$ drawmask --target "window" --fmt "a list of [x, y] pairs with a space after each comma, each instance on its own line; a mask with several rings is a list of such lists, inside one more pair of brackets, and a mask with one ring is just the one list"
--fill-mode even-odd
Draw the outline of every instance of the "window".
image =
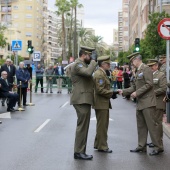
[[27, 29], [28, 28], [31, 28], [32, 26], [32, 24], [26, 24]]
[[15, 10], [18, 10], [19, 7], [15, 5], [16, 6], [13, 6], [14, 11]]
[[32, 18], [32, 14], [26, 14], [26, 18]]
[[13, 18], [16, 18], [14, 19], [18, 18], [18, 15], [14, 15]]
[[32, 6], [26, 6], [27, 11], [28, 10], [32, 10]]
[[32, 33], [28, 32], [26, 32], [26, 36], [29, 37], [33, 36], [32, 35]]

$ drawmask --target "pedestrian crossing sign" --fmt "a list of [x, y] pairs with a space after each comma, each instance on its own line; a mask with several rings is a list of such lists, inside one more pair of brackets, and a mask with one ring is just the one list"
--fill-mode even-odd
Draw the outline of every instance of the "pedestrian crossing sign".
[[21, 51], [22, 49], [22, 41], [20, 40], [12, 40], [12, 51]]

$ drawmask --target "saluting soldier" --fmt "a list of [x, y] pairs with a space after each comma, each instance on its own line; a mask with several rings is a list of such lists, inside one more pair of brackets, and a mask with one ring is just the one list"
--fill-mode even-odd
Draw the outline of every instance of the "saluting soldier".
[[112, 153], [112, 150], [109, 149], [107, 141], [108, 135], [107, 135], [109, 123], [109, 109], [113, 108], [111, 107], [110, 98], [115, 98], [116, 96], [116, 92], [114, 92], [110, 89], [111, 83], [110, 85], [110, 81], [106, 73], [106, 70], [110, 70], [110, 57], [108, 56], [102, 56], [97, 59], [98, 61], [99, 68], [95, 72], [93, 78], [95, 87], [94, 96], [95, 100], [94, 105], [97, 122], [96, 131], [96, 135], [94, 144], [94, 148], [99, 150], [97, 151], [107, 153]]
[[159, 57], [160, 64], [161, 62], [161, 66], [159, 70], [159, 71], [164, 73], [166, 77], [166, 54], [164, 54]]
[[[153, 73], [154, 93], [155, 91], [156, 99], [156, 111], [155, 115], [157, 126], [158, 133], [159, 135], [157, 136], [158, 140], [162, 140], [162, 146], [161, 146], [163, 149], [163, 132], [162, 121], [163, 115], [165, 111], [166, 107], [166, 103], [164, 102], [163, 101], [165, 94], [166, 96], [167, 83], [166, 78], [163, 72], [160, 72], [158, 69], [158, 60], [153, 59], [149, 59], [147, 65], [152, 68], [151, 69]], [[149, 145], [150, 147], [154, 147], [154, 146], [151, 142]]]
[[131, 152], [135, 152], [137, 153], [142, 152], [146, 152], [146, 148], [148, 132], [149, 131], [152, 142], [155, 146], [154, 149], [149, 155], [154, 156], [152, 155], [157, 155], [162, 152], [164, 151], [162, 147], [162, 141], [158, 138], [157, 123], [155, 119], [154, 120], [156, 108], [156, 99], [153, 86], [153, 74], [150, 68], [142, 62], [142, 56], [137, 52], [138, 53], [134, 53], [129, 56], [128, 57], [132, 63], [137, 69], [135, 80], [135, 83], [129, 88], [123, 90], [119, 90], [121, 95], [123, 92], [123, 96], [130, 95], [130, 93], [133, 98], [137, 98], [137, 107], [136, 114], [137, 120], [138, 140], [138, 145], [136, 149], [132, 150], [129, 151]]
[[77, 159], [90, 160], [94, 157], [91, 155], [87, 155], [86, 152], [86, 148], [88, 132], [91, 113], [91, 107], [94, 103], [94, 85], [92, 75], [97, 65], [96, 58], [98, 57], [95, 55], [91, 55], [92, 53], [95, 49], [87, 47], [81, 47], [79, 54], [79, 57], [71, 67], [71, 78], [73, 86], [73, 90], [72, 91], [70, 104], [73, 105], [77, 113], [77, 124], [75, 141], [74, 152], [74, 158]]

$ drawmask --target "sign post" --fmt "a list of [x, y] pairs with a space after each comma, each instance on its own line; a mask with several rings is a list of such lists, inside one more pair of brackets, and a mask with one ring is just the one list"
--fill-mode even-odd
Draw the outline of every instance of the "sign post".
[[[166, 40], [166, 71], [167, 83], [170, 83], [169, 78], [170, 80], [170, 72], [169, 74], [170, 68], [169, 70], [170, 66], [169, 68], [170, 55], [169, 57], [170, 53], [170, 18], [165, 18], [159, 22], [158, 27], [158, 32], [161, 37]], [[166, 104], [166, 108], [167, 122], [170, 123], [170, 102], [167, 102]], [[167, 92], [170, 92], [169, 88], [167, 88]]]
[[41, 61], [41, 52], [39, 51], [35, 51], [33, 54], [33, 61]]

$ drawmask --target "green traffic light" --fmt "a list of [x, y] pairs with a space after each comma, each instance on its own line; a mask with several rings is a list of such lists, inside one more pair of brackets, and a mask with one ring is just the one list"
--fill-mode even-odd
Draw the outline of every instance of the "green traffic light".
[[32, 52], [30, 51], [33, 49], [29, 48], [27, 50], [28, 52]]
[[138, 47], [136, 47], [135, 50], [137, 52], [139, 52], [140, 48]]

